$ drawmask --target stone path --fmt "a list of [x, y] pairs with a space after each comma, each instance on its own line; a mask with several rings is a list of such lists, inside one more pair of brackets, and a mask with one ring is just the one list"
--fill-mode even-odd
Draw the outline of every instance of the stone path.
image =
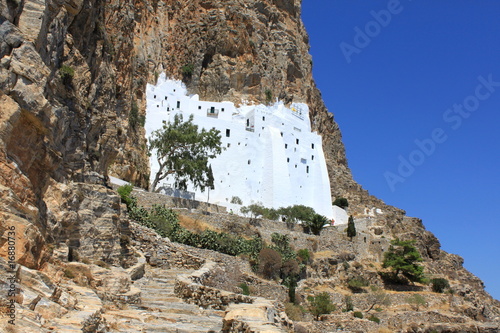
[[131, 305], [125, 310], [107, 310], [103, 316], [111, 327], [110, 332], [125, 332], [129, 333], [136, 332], [189, 333], [214, 332], [221, 332], [223, 311], [203, 309], [195, 305], [186, 303], [174, 294], [175, 277], [179, 274], [185, 274], [193, 271], [176, 269], [166, 270], [148, 267], [144, 277], [134, 283], [134, 286], [142, 290], [142, 305]]

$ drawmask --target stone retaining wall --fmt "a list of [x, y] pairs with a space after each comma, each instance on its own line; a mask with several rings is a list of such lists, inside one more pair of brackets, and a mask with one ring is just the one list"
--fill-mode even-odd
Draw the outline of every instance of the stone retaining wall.
[[252, 297], [226, 291], [203, 285], [203, 281], [208, 278], [212, 269], [215, 268], [215, 263], [211, 262], [207, 262], [202, 268], [194, 272], [190, 275], [179, 275], [176, 281], [175, 289], [174, 290], [176, 294], [187, 302], [198, 305], [204, 308], [210, 308], [220, 310], [225, 310], [228, 305], [232, 303], [254, 303], [254, 298]]

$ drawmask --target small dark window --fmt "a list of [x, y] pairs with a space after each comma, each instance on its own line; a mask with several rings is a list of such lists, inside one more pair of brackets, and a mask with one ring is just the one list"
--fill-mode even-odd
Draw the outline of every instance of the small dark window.
[[156, 99], [156, 95], [154, 95], [154, 99]]
[[200, 111], [202, 107], [200, 106], [198, 106], [198, 108]]
[[290, 159], [291, 158], [287, 158], [287, 162], [289, 163]]
[[299, 139], [296, 139], [296, 144], [299, 144]]
[[263, 115], [262, 120], [265, 121], [265, 116], [264, 117]]
[[230, 137], [230, 129], [226, 129], [226, 137]]
[[177, 101], [177, 108], [180, 108], [180, 101]]
[[221, 112], [224, 112], [225, 111], [224, 108], [221, 108]]
[[229, 148], [231, 144], [229, 143], [227, 143], [227, 147]]
[[248, 160], [248, 165], [252, 164], [251, 163], [251, 160]]
[[159, 105], [157, 103], [157, 108], [159, 108]]
[[311, 160], [314, 160], [314, 155], [312, 155], [311, 158]]
[[211, 107], [210, 109], [210, 113], [213, 114], [215, 113], [215, 107]]
[[164, 99], [167, 100], [168, 98], [166, 95]]
[[311, 146], [312, 149], [314, 149], [314, 143], [312, 143]]
[[283, 137], [283, 132], [281, 132], [281, 137]]
[[295, 168], [297, 168], [297, 164], [295, 164]]
[[246, 122], [246, 126], [249, 127], [249, 119], [247, 119]]
[[287, 149], [288, 145], [286, 143], [285, 145], [285, 149]]
[[264, 127], [262, 127], [262, 130], [264, 130]]
[[306, 166], [306, 173], [309, 173], [309, 166]]

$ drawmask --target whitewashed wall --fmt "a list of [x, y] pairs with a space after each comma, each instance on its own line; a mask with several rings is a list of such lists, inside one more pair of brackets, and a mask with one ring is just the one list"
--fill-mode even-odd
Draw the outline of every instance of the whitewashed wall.
[[[211, 161], [215, 182], [215, 189], [209, 193], [209, 202], [233, 208], [229, 203], [234, 195], [242, 199], [244, 205], [260, 202], [267, 207], [277, 208], [297, 204], [302, 204], [314, 208], [317, 212], [330, 218], [334, 216], [331, 203], [330, 184], [323, 152], [321, 137], [311, 132], [308, 105], [299, 103], [292, 104], [288, 109], [280, 101], [271, 106], [257, 105], [247, 105], [236, 108], [232, 102], [219, 102], [199, 101], [198, 95], [188, 96], [185, 86], [179, 81], [168, 80], [163, 73], [159, 78], [156, 86], [147, 85], [146, 135], [148, 139], [152, 132], [162, 126], [162, 121], [169, 121], [178, 113], [183, 114], [186, 120], [193, 113], [195, 124], [208, 129], [214, 127], [221, 132], [223, 145], [226, 149], [220, 156]], [[151, 159], [151, 180], [158, 170], [158, 165], [154, 153]], [[206, 201], [208, 194], [192, 188], [188, 190], [195, 192], [197, 200]], [[173, 185], [173, 179], [166, 179], [162, 184]]]

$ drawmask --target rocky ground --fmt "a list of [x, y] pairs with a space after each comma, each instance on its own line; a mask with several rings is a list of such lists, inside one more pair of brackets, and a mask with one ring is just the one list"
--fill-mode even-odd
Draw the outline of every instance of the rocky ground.
[[[131, 222], [128, 229], [127, 246], [135, 259], [126, 261], [133, 264], [117, 266], [117, 261], [106, 262], [84, 257], [69, 262], [66, 247], [55, 247], [50, 261], [39, 271], [22, 266], [17, 266], [16, 328], [26, 332], [88, 332], [284, 332], [291, 331], [308, 332], [498, 332], [500, 328], [499, 303], [485, 294], [477, 278], [461, 273], [460, 261], [449, 262], [456, 257], [425, 261], [426, 274], [448, 278], [455, 294], [435, 294], [429, 286], [418, 284], [406, 287], [385, 285], [378, 272], [382, 270], [380, 255], [387, 246], [386, 236], [379, 225], [380, 216], [369, 216], [357, 219], [358, 234], [351, 242], [347, 237], [343, 226], [326, 228], [320, 236], [304, 234], [300, 229], [291, 230], [280, 222], [260, 220], [250, 226], [249, 219], [225, 213], [205, 213], [195, 210], [179, 209], [182, 223], [187, 227], [200, 229], [209, 226], [218, 230], [235, 231], [237, 227], [244, 228], [250, 233], [258, 233], [268, 241], [272, 232], [289, 235], [295, 249], [307, 248], [314, 252], [314, 259], [307, 267], [307, 276], [299, 282], [297, 290], [297, 305], [288, 304], [287, 289], [276, 281], [265, 280], [253, 273], [246, 259], [174, 243], [158, 236], [151, 230]], [[321, 316], [317, 322], [307, 311], [308, 306], [307, 297], [327, 291], [336, 307], [332, 314]], [[348, 281], [354, 278], [362, 278], [370, 283], [356, 292], [348, 288]], [[5, 260], [0, 259], [3, 266], [1, 280], [7, 290], [9, 268]], [[7, 322], [9, 314], [4, 312], [2, 320], [3, 331], [13, 331]], [[250, 296], [241, 295], [241, 282], [248, 284], [251, 292]], [[424, 301], [417, 304], [410, 299], [418, 294]], [[448, 274], [445, 268], [454, 263], [454, 274]], [[363, 318], [353, 317], [356, 311], [363, 313]], [[372, 316], [378, 318], [379, 323], [369, 320]], [[352, 310], [345, 313], [349, 301]], [[433, 272], [441, 267], [439, 274]]]

